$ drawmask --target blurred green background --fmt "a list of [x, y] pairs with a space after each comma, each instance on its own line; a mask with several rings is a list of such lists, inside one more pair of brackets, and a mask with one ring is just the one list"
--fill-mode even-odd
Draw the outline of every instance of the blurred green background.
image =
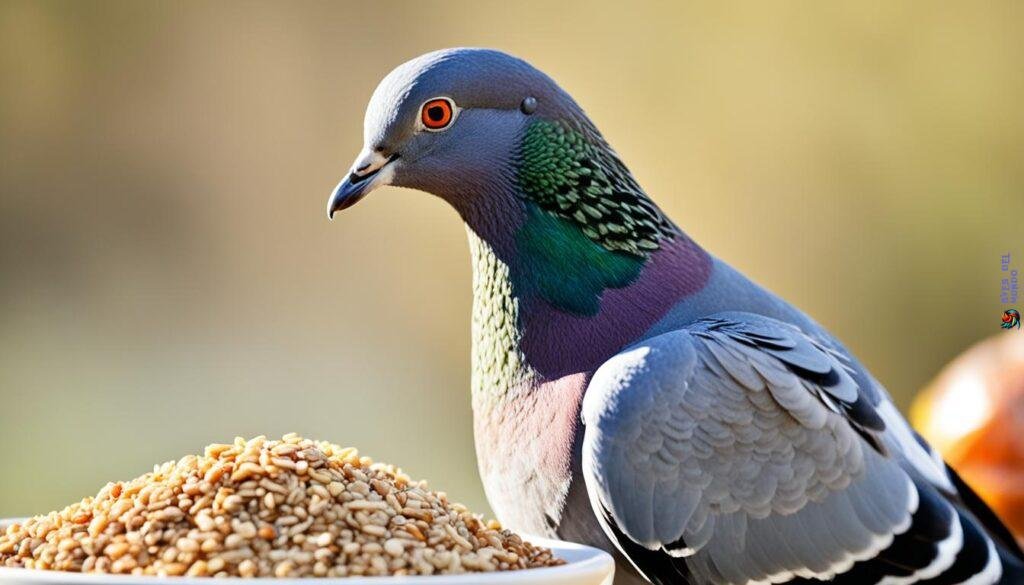
[[340, 2], [336, 3], [32, 2], [0, 2], [0, 508], [0, 517], [46, 511], [96, 491], [106, 480], [136, 476], [151, 465], [239, 435], [278, 435], [291, 431], [353, 445], [379, 459], [395, 462], [476, 509], [487, 510], [475, 468], [468, 393], [470, 272], [464, 234], [456, 214], [430, 195], [387, 188], [328, 224], [324, 201], [360, 148], [363, 108], [378, 80], [396, 65], [427, 50], [456, 45], [493, 46], [523, 56], [559, 80], [590, 113], [647, 189], [696, 240], [830, 326], [890, 389], [901, 406], [953, 355], [999, 328], [999, 255], [1024, 245], [1023, 6], [1019, 3], [788, 3], [619, 5], [607, 2]]

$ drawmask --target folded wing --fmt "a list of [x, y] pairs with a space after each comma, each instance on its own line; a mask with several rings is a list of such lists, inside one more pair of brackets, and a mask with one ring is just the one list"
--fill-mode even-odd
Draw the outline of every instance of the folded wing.
[[613, 357], [594, 375], [584, 401], [584, 474], [591, 502], [606, 532], [643, 575], [654, 583], [778, 583], [831, 580], [862, 584], [924, 582], [955, 570], [967, 578], [951, 582], [998, 583], [1004, 569], [994, 543], [971, 514], [957, 505], [955, 488], [943, 468], [912, 439], [902, 419], [893, 419], [872, 381], [837, 350], [784, 323], [748, 313], [722, 313], [646, 341]]

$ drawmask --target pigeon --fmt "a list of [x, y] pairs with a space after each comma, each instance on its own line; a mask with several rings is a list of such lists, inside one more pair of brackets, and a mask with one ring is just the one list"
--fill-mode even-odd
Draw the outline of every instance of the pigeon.
[[689, 238], [650, 198], [580, 106], [554, 80], [525, 61], [494, 49], [456, 48], [427, 53], [395, 68], [374, 90], [364, 117], [363, 150], [328, 200], [330, 218], [385, 184], [433, 193], [454, 207], [467, 227], [473, 273], [471, 394], [478, 468], [496, 518], [516, 531], [591, 544], [616, 555], [619, 583], [692, 584], [968, 584], [1024, 583], [1024, 555], [1000, 520], [901, 416], [883, 387], [840, 342], [807, 315], [739, 273]]

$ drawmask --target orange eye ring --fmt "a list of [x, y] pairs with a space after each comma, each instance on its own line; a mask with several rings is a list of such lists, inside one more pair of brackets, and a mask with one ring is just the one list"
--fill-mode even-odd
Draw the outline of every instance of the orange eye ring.
[[447, 127], [452, 121], [454, 113], [453, 106], [450, 100], [446, 98], [435, 98], [422, 105], [421, 112], [421, 122], [426, 129], [434, 131], [441, 130]]

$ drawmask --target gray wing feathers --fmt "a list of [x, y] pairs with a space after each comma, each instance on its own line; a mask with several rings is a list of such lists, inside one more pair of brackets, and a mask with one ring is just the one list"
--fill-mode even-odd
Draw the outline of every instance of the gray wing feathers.
[[860, 399], [857, 386], [839, 357], [786, 324], [747, 314], [723, 314], [704, 320], [685, 330], [666, 333], [616, 355], [597, 371], [584, 398], [584, 474], [591, 500], [626, 536], [650, 550], [663, 550], [675, 557], [685, 557], [695, 576], [717, 583], [781, 582], [797, 576], [828, 576], [848, 569], [855, 561], [873, 556], [909, 525], [918, 493], [898, 464], [872, 448], [855, 423], [845, 416], [846, 407]]
[[[890, 544], [895, 534], [907, 529], [910, 523], [910, 515], [903, 505], [909, 505], [911, 514], [916, 507], [916, 494], [906, 477], [877, 465], [885, 480], [860, 478], [845, 490], [833, 492], [822, 502], [809, 502], [797, 512], [787, 515], [775, 514], [759, 519], [751, 518], [741, 513], [734, 513], [718, 519], [716, 530], [724, 531], [728, 536], [712, 538], [703, 549], [692, 557], [692, 571], [712, 582], [745, 583], [751, 580], [787, 580], [793, 577], [824, 578], [848, 570], [856, 561], [871, 558]], [[903, 504], [900, 498], [891, 498], [890, 493], [902, 491], [910, 496], [909, 504]], [[900, 487], [895, 490], [883, 489], [886, 480]], [[876, 471], [873, 463], [868, 473]], [[872, 460], [880, 461], [877, 455]]]

